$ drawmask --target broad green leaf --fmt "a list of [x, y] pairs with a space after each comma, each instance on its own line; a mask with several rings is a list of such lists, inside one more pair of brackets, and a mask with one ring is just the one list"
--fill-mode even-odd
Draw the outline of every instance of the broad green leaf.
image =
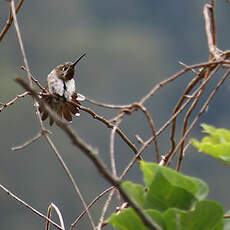
[[139, 205], [143, 207], [144, 203], [144, 190], [143, 186], [140, 186], [142, 185], [132, 183], [132, 182], [127, 181], [123, 183], [122, 186], [129, 194], [131, 197], [137, 201]]
[[192, 194], [199, 200], [204, 199], [208, 194], [208, 186], [202, 181], [197, 178], [186, 176], [176, 171], [166, 167], [160, 166], [156, 164], [142, 161], [141, 163], [141, 167], [144, 177], [144, 181], [147, 187], [150, 187], [155, 179], [156, 176], [158, 171], [159, 170], [165, 179], [172, 185], [187, 191], [187, 192]]
[[229, 131], [225, 129], [216, 129], [215, 127], [204, 124], [202, 124], [203, 130], [204, 133], [208, 133], [209, 135], [210, 136], [205, 136], [200, 142], [194, 139], [192, 141], [193, 145], [198, 148], [199, 151], [210, 155], [220, 160], [229, 165], [230, 165], [230, 131]]
[[[140, 218], [132, 208], [128, 208], [116, 214], [112, 214], [110, 218], [106, 221], [112, 224], [116, 229], [123, 230], [148, 230], [149, 228], [145, 226]], [[146, 210], [146, 213], [152, 218], [155, 223], [159, 225], [162, 229], [166, 229], [166, 226], [163, 218], [161, 213], [159, 211], [153, 210]]]
[[192, 178], [195, 183], [197, 184], [198, 188], [198, 190], [196, 194], [194, 194], [195, 196], [198, 200], [202, 200], [206, 198], [209, 192], [209, 189], [206, 183], [199, 179], [194, 177], [189, 177]]
[[169, 208], [173, 207], [178, 208], [185, 210], [189, 209], [193, 204], [196, 199], [194, 195], [188, 191], [180, 187], [176, 186], [172, 184], [167, 180], [163, 174], [161, 169], [159, 168], [156, 173], [151, 185], [148, 187], [148, 191], [146, 194], [146, 199], [144, 204], [144, 208], [147, 209], [156, 209], [160, 211], [164, 211]]
[[184, 211], [174, 208], [168, 209], [164, 214], [164, 218], [167, 226], [166, 229], [169, 230], [178, 230], [176, 229], [185, 230], [196, 230], [200, 229], [205, 230], [222, 230], [223, 228], [223, 207], [218, 203], [214, 201], [210, 201], [206, 200], [204, 201], [200, 201], [196, 202], [195, 209], [192, 211]]

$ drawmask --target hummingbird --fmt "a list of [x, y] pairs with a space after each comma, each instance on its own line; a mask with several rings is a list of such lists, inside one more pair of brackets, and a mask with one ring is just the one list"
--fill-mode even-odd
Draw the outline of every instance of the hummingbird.
[[[75, 82], [74, 78], [75, 72], [75, 68], [77, 64], [87, 53], [83, 53], [75, 62], [66, 62], [57, 66], [49, 73], [47, 77], [47, 81], [48, 93], [44, 94], [41, 94], [41, 98], [58, 114], [60, 118], [64, 118], [66, 120], [70, 122], [72, 121], [72, 115], [80, 116], [80, 112], [77, 105], [80, 105], [80, 101], [86, 100], [84, 96], [80, 94], [75, 92]], [[48, 116], [48, 112], [44, 110], [42, 106], [39, 106], [39, 111], [42, 115], [41, 117], [44, 122]], [[54, 121], [51, 117], [49, 123], [52, 127]]]

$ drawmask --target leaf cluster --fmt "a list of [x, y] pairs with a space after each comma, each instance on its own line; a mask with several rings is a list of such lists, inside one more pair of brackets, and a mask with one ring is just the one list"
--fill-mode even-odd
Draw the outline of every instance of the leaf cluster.
[[[228, 229], [229, 222], [228, 220], [224, 221], [224, 210], [221, 204], [215, 201], [204, 199], [207, 197], [209, 190], [207, 184], [197, 178], [186, 176], [169, 168], [164, 167], [156, 164], [142, 161], [141, 164], [141, 170], [143, 174], [144, 186], [139, 184], [135, 184], [129, 181], [124, 182], [122, 186], [129, 194], [145, 211], [159, 227], [159, 229], [176, 230], [195, 230], [199, 229], [206, 230], [217, 230]], [[132, 229], [144, 230], [148, 229], [143, 223], [137, 213], [133, 209], [129, 207], [117, 213], [112, 214], [107, 221], [113, 225], [116, 229], [125, 230], [134, 230]]]

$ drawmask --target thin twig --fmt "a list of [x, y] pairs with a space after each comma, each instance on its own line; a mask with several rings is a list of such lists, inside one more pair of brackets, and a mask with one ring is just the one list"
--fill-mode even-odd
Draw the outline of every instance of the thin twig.
[[[179, 61], [179, 65], [180, 64], [186, 68], [190, 67], [189, 66], [181, 61]], [[200, 74], [198, 73], [200, 72], [198, 72], [193, 69], [190, 70], [196, 75]]]
[[[199, 87], [195, 90], [191, 96], [192, 97], [188, 97], [186, 102], [180, 107], [176, 113], [171, 116], [171, 117], [156, 133], [157, 136], [159, 136], [170, 124], [175, 118], [176, 117], [181, 113], [190, 102], [197, 94], [201, 88], [202, 88], [204, 84], [208, 84], [206, 83], [212, 78], [208, 78], [206, 79], [205, 79]], [[137, 157], [141, 155], [142, 153], [154, 139], [154, 137], [152, 136], [146, 141], [144, 143], [138, 152], [133, 160], [131, 161], [129, 166], [126, 167], [129, 168], [131, 164], [133, 164], [135, 162], [136, 158]], [[164, 160], [167, 160], [168, 155], [164, 156], [163, 155]], [[221, 62], [216, 62], [219, 63]], [[161, 165], [161, 162], [160, 163]]]
[[186, 145], [183, 150], [182, 156], [179, 156], [179, 158], [177, 163], [176, 170], [179, 171], [181, 167], [181, 165], [183, 158], [185, 155], [185, 153], [189, 147], [192, 143], [190, 140]]
[[[187, 101], [182, 105], [181, 105], [177, 108], [177, 112], [169, 119], [169, 121], [164, 124], [157, 133], [159, 135], [167, 126], [171, 120], [174, 121], [175, 119], [183, 110], [190, 102], [190, 101], [198, 95], [200, 91], [210, 80], [213, 75], [212, 73], [209, 78], [204, 78], [204, 80], [200, 86], [196, 89], [190, 97], [187, 97]], [[164, 161], [166, 164], [168, 161], [168, 160], [173, 152], [175, 151], [175, 146], [174, 146], [169, 153], [168, 153], [163, 157], [162, 161]], [[162, 164], [162, 162], [160, 163]]]
[[[53, 203], [51, 203], [48, 208], [48, 215], [47, 215], [50, 219], [53, 208], [55, 210], [57, 214], [62, 228], [65, 229], [64, 221], [61, 213], [57, 206]], [[46, 230], [50, 229], [49, 228], [50, 223], [47, 221], [46, 228]]]
[[100, 218], [99, 222], [96, 229], [98, 230], [102, 230], [101, 229], [103, 225], [104, 220], [106, 212], [110, 204], [115, 191], [115, 187], [110, 193], [106, 201], [104, 206], [103, 207], [103, 208]]
[[[223, 52], [220, 51], [216, 46], [216, 31], [215, 26], [214, 11], [212, 7], [213, 6], [209, 4], [205, 4], [203, 12], [205, 21], [206, 37], [207, 35], [208, 45], [209, 51], [212, 56], [211, 58], [213, 57], [217, 60], [219, 60], [220, 59]], [[209, 14], [209, 13], [211, 13], [211, 18]]]
[[209, 66], [212, 64], [217, 64], [226, 62], [223, 60], [219, 60], [217, 61], [213, 61], [201, 63], [199, 64], [191, 65], [178, 72], [174, 74], [170, 77], [164, 80], [159, 83], [154, 87], [150, 90], [151, 91], [138, 102], [141, 104], [143, 104], [152, 96], [162, 87], [167, 84], [173, 81], [182, 75], [184, 75], [187, 71], [198, 68]]
[[[81, 105], [79, 105], [79, 109], [80, 109], [90, 114], [93, 118], [98, 120], [105, 124], [108, 128], [114, 128], [115, 125], [107, 120], [103, 117], [96, 114], [92, 109], [85, 107]], [[118, 126], [116, 129], [117, 134], [124, 140], [124, 141], [133, 151], [136, 155], [138, 151], [134, 144], [132, 143], [128, 137], [124, 134]], [[142, 160], [141, 155], [138, 159], [138, 160]]]
[[[119, 114], [118, 114], [116, 122], [114, 127], [111, 131], [110, 140], [110, 157], [112, 173], [114, 177], [117, 177], [116, 160], [115, 159], [115, 136], [117, 128], [118, 128], [122, 121], [122, 117], [123, 118], [125, 114], [123, 113]], [[120, 202], [121, 198], [119, 192], [117, 192], [117, 197], [118, 203]]]
[[144, 105], [137, 103], [134, 105], [137, 106], [145, 115], [149, 123], [152, 133], [152, 134], [154, 138], [155, 151], [156, 155], [156, 162], [159, 163], [160, 159], [159, 147], [157, 138], [155, 125], [153, 120], [151, 116]]
[[27, 70], [27, 76], [29, 81], [30, 87], [32, 87], [32, 83], [30, 71], [28, 63], [25, 52], [24, 46], [23, 44], [21, 35], [18, 23], [16, 14], [15, 9], [15, 5], [14, 0], [10, 0], [12, 15], [14, 20], [14, 24], [20, 47], [22, 56], [24, 61], [25, 66]]
[[13, 99], [7, 103], [1, 103], [3, 106], [0, 107], [0, 112], [2, 112], [2, 110], [9, 106], [14, 104], [19, 98], [22, 98], [29, 94], [29, 92], [25, 92], [23, 93], [18, 95]]
[[144, 143], [143, 139], [138, 135], [135, 135], [136, 138], [139, 143], [143, 145]]
[[95, 202], [96, 202], [102, 197], [106, 194], [113, 189], [114, 189], [114, 186], [113, 186], [109, 187], [109, 188], [105, 190], [94, 199], [87, 207], [88, 208], [84, 210], [71, 225], [70, 230], [73, 230], [76, 226], [77, 224], [80, 220], [85, 214], [90, 207], [93, 207], [91, 206], [95, 204]]
[[[120, 124], [124, 115], [124, 113], [122, 113], [117, 116], [117, 120], [116, 123], [111, 132], [110, 139], [110, 155], [111, 163], [112, 173], [114, 177], [117, 177], [117, 174], [115, 160], [115, 155], [114, 148], [115, 136], [116, 130]], [[109, 206], [115, 191], [115, 187], [110, 193], [106, 201], [101, 213], [99, 222], [97, 226], [97, 230], [101, 230], [104, 220], [106, 212]], [[120, 197], [119, 198], [119, 193], [118, 196], [118, 201]]]
[[[213, 61], [205, 62], [188, 66], [185, 67], [185, 68], [178, 72], [174, 74], [168, 78], [162, 81], [152, 88], [138, 103], [143, 104], [152, 96], [162, 87], [167, 84], [173, 81], [185, 73], [190, 70], [195, 70], [193, 69], [204, 67], [202, 68], [212, 65], [221, 64], [230, 64], [230, 61], [224, 60], [215, 60], [217, 61]], [[126, 109], [132, 107], [132, 103], [125, 105], [119, 105], [109, 104], [98, 102], [94, 100], [87, 98], [85, 100], [91, 103], [105, 108], [116, 109]]]
[[[9, 19], [8, 17], [8, 19], [5, 26], [1, 32], [0, 37], [0, 43], [4, 37], [9, 29], [13, 21], [13, 19], [12, 14], [10, 9]], [[17, 14], [19, 10], [22, 5], [22, 4], [24, 0], [20, 0], [20, 1], [17, 6], [16, 8], [16, 12]]]
[[[34, 81], [37, 86], [44, 92], [48, 92], [46, 88], [42, 86], [38, 80], [30, 73], [30, 74], [32, 81]], [[22, 67], [20, 68], [26, 72], [28, 72], [26, 68], [24, 66], [20, 66]]]
[[216, 47], [217, 44], [216, 35], [216, 29], [215, 16], [214, 12], [215, 6], [215, 0], [211, 0], [211, 10], [210, 8], [211, 12], [211, 21], [212, 29], [213, 43]]
[[86, 97], [86, 99], [84, 99], [92, 104], [102, 107], [112, 109], [121, 109], [126, 108], [131, 106], [131, 104], [123, 105], [106, 104], [104, 103], [98, 102], [92, 99], [90, 99]]
[[[173, 114], [176, 114], [177, 112], [180, 108], [183, 103], [191, 91], [199, 81], [203, 78], [203, 74], [198, 74], [198, 76], [197, 76], [191, 80], [182, 95], [174, 109]], [[176, 144], [175, 137], [176, 125], [176, 121], [177, 117], [175, 117], [172, 121], [171, 134], [170, 138], [171, 142], [171, 149], [168, 154], [172, 153], [174, 151]]]
[[[182, 133], [182, 135], [183, 137], [186, 131], [188, 122], [190, 117], [196, 106], [200, 100], [201, 97], [204, 92], [205, 88], [206, 88], [206, 84], [204, 84], [202, 88], [201, 88], [192, 104], [188, 110], [186, 114], [184, 119]], [[209, 73], [209, 76], [206, 76], [205, 79], [212, 77], [218, 70], [220, 67], [220, 65], [217, 65], [213, 71], [211, 73], [211, 69], [208, 73]], [[184, 140], [181, 144], [180, 150], [180, 154], [179, 156], [180, 160], [179, 161], [181, 162], [183, 158], [184, 152]], [[177, 166], [176, 170], [178, 171], [179, 169]]]
[[56, 148], [48, 135], [44, 135], [47, 141], [56, 155], [59, 161], [64, 169], [65, 173], [66, 171], [67, 176], [70, 180], [76, 193], [80, 199], [80, 200], [83, 205], [84, 209], [86, 209], [87, 210], [87, 214], [88, 216], [93, 229], [95, 229], [95, 225], [91, 215], [89, 211], [87, 209], [87, 205], [81, 193], [79, 188], [74, 179], [69, 169], [65, 163], [61, 156]]
[[24, 143], [24, 144], [14, 147], [10, 148], [13, 150], [11, 151], [15, 151], [23, 149], [34, 142], [38, 140], [43, 134], [40, 132], [33, 138], [32, 138]]
[[10, 196], [14, 199], [18, 201], [21, 204], [36, 214], [49, 222], [58, 229], [63, 230], [64, 230], [63, 228], [50, 219], [48, 218], [44, 215], [32, 207], [24, 201], [22, 200], [6, 188], [2, 185], [0, 183], [0, 188], [4, 191]]
[[115, 152], [114, 148], [115, 144], [115, 134], [118, 127], [122, 121], [122, 117], [120, 115], [119, 118], [117, 120], [115, 125], [114, 126], [111, 131], [110, 140], [110, 151], [111, 167], [113, 176], [117, 177], [116, 163], [115, 158]]

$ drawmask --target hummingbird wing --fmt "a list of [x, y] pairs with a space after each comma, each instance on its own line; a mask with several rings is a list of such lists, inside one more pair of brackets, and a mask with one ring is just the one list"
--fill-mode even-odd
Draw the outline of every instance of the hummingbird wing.
[[62, 112], [64, 117], [67, 121], [72, 121], [72, 117], [71, 112], [69, 109], [68, 102], [67, 102], [63, 104]]
[[[72, 120], [72, 115], [79, 116], [80, 116], [80, 112], [78, 106], [80, 103], [77, 99], [78, 95], [74, 93], [74, 94], [71, 101], [67, 101], [63, 100], [64, 99], [53, 94], [45, 94], [41, 95], [41, 99], [53, 110], [55, 111], [60, 118], [62, 118], [62, 117], [67, 121], [71, 122]], [[42, 121], [46, 120], [49, 116], [49, 122], [50, 126], [52, 126], [54, 122], [54, 120], [50, 117], [48, 112], [42, 107], [44, 106], [39, 105], [39, 112], [41, 113], [41, 117]]]
[[[73, 121], [72, 120], [72, 115], [79, 116], [80, 116], [80, 112], [78, 106], [79, 105], [81, 105], [79, 101], [78, 102], [78, 98], [81, 100], [85, 96], [83, 96], [79, 98], [79, 95], [76, 93], [73, 94], [71, 101], [66, 101], [62, 98], [50, 93], [51, 94], [42, 94], [41, 97], [48, 106], [57, 113], [60, 118], [62, 118], [62, 117], [69, 122]], [[54, 122], [54, 120], [50, 117], [48, 113], [43, 107], [44, 106], [39, 105], [39, 112], [41, 113], [41, 117], [42, 121], [46, 120], [49, 116], [49, 122], [50, 126], [52, 126]]]
[[69, 103], [67, 105], [69, 109], [69, 110], [73, 115], [78, 116], [80, 115], [80, 112], [78, 108], [75, 104]]

